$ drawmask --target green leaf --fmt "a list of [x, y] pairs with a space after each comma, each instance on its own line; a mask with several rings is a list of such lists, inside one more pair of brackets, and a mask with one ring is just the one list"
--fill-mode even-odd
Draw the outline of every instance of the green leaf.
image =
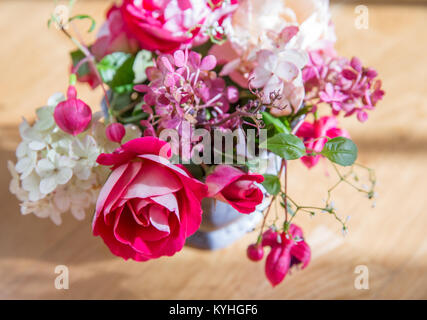
[[[78, 49], [78, 50], [73, 51], [70, 53], [73, 67], [74, 67], [78, 64], [80, 60], [84, 59], [86, 57], [84, 53]], [[84, 76], [90, 73], [90, 68], [88, 63], [86, 62], [81, 65], [78, 70], [77, 73], [80, 77]]]
[[93, 31], [95, 29], [96, 23], [95, 19], [88, 15], [83, 15], [77, 15], [70, 18], [69, 19], [68, 21], [70, 22], [76, 19], [80, 20], [84, 19], [88, 19], [91, 20], [91, 25], [88, 31], [89, 33]]
[[306, 150], [303, 142], [299, 138], [292, 134], [283, 133], [279, 133], [279, 134], [267, 139], [267, 149], [279, 156], [287, 160], [292, 160], [300, 158], [306, 154]]
[[358, 151], [357, 147], [352, 140], [344, 137], [336, 137], [326, 142], [321, 154], [329, 159], [329, 160], [342, 166], [348, 166], [352, 165], [355, 161], [357, 157]]
[[137, 54], [132, 68], [135, 75], [134, 82], [135, 83], [142, 83], [147, 80], [146, 69], [149, 67], [154, 65], [154, 63], [152, 59], [152, 53], [146, 50], [142, 50], [137, 53]]
[[272, 125], [278, 133], [285, 133], [289, 134], [290, 132], [288, 128], [286, 126], [280, 119], [275, 117], [268, 112], [262, 112], [263, 120], [264, 122], [267, 126]]
[[280, 192], [281, 188], [281, 184], [279, 179], [277, 176], [270, 174], [264, 174], [264, 180], [262, 184], [266, 190], [270, 195], [276, 195]]
[[115, 52], [104, 57], [97, 65], [100, 74], [104, 82], [108, 84], [112, 89], [119, 93], [124, 93], [132, 91], [133, 86], [133, 82], [135, 75], [133, 69], [132, 69], [135, 57], [127, 53], [121, 52]]

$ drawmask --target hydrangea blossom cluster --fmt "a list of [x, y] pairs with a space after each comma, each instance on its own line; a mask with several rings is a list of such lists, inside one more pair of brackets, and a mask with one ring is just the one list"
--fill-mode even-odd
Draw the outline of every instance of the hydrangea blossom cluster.
[[309, 62], [303, 71], [303, 77], [307, 93], [305, 99], [306, 104], [316, 105], [319, 103], [325, 103], [331, 106], [333, 115], [337, 115], [343, 112], [345, 116], [350, 116], [356, 114], [359, 121], [363, 122], [367, 120], [368, 116], [366, 111], [374, 109], [378, 101], [382, 99], [384, 93], [381, 80], [377, 79], [377, 72], [372, 68], [364, 67], [359, 59], [355, 57], [349, 60], [319, 51], [312, 51], [309, 55], [310, 57]]
[[[61, 130], [55, 122], [54, 115], [55, 107], [63, 101], [65, 102], [65, 97], [59, 93], [54, 95], [48, 100], [47, 105], [38, 109], [36, 120], [32, 126], [24, 119], [19, 128], [22, 140], [16, 151], [17, 162], [15, 165], [9, 160], [8, 167], [12, 175], [10, 187], [11, 192], [15, 194], [21, 202], [21, 214], [28, 214], [32, 213], [41, 218], [50, 218], [56, 224], [61, 224], [61, 215], [69, 211], [76, 219], [81, 220], [85, 217], [85, 211], [95, 203], [99, 192], [106, 178], [107, 170], [96, 163], [96, 159], [100, 153], [114, 150], [118, 146], [105, 137], [105, 125], [100, 121], [100, 114], [95, 114], [89, 127], [86, 131], [76, 136], [71, 135]], [[138, 136], [139, 129], [134, 126], [128, 126], [129, 139]]]

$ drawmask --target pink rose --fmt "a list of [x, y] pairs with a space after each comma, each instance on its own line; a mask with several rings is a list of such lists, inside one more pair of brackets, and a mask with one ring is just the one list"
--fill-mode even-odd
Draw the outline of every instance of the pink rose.
[[132, 33], [139, 41], [142, 48], [153, 51], [157, 50], [168, 53], [173, 52], [187, 44], [193, 44], [197, 45], [202, 43], [209, 38], [203, 32], [216, 23], [221, 24], [226, 16], [227, 18], [237, 6], [235, 0], [228, 4], [217, 0], [213, 1], [205, 0], [183, 0], [179, 1], [173, 0], [148, 0], [142, 1], [124, 0], [121, 8], [122, 16], [127, 26]]
[[[102, 26], [97, 35], [97, 38], [90, 48], [92, 53], [98, 62], [105, 56], [114, 52], [136, 53], [139, 49], [139, 45], [138, 41], [129, 31], [124, 22], [121, 13], [121, 9], [114, 5], [107, 11], [107, 20]], [[95, 88], [101, 83], [92, 64], [86, 63], [78, 69], [81, 71], [86, 67], [87, 70], [85, 74], [77, 73], [79, 83], [80, 82], [85, 82], [89, 84], [93, 90]], [[74, 68], [77, 64], [76, 61], [72, 67], [72, 73]]]
[[199, 228], [202, 216], [201, 200], [206, 194], [206, 185], [191, 177], [188, 173], [179, 167], [170, 163], [168, 159], [171, 155], [171, 150], [169, 144], [154, 137], [142, 137], [127, 142], [111, 154], [101, 154], [96, 161], [101, 165], [113, 166], [111, 174], [100, 192], [93, 221], [93, 232], [95, 236], [100, 235], [113, 254], [129, 259], [143, 261], [164, 256], [171, 256], [182, 249], [186, 239]]
[[121, 52], [134, 53], [138, 51], [139, 47], [138, 41], [129, 31], [123, 20], [120, 8], [114, 5], [107, 11], [107, 20], [102, 26], [97, 36], [96, 42], [92, 45], [91, 50], [97, 60], [101, 60], [105, 56], [114, 52], [120, 51]]
[[234, 167], [226, 165], [218, 165], [213, 172], [207, 176], [206, 181], [208, 188], [208, 196], [229, 203], [234, 208], [241, 213], [249, 214], [255, 211], [255, 207], [263, 201], [263, 192], [253, 183], [256, 182], [260, 183], [264, 180], [263, 176], [258, 174], [246, 173]]
[[[340, 136], [351, 138], [346, 130], [338, 128], [338, 123], [337, 119], [333, 116], [324, 116], [317, 120], [313, 123], [305, 122], [301, 125], [296, 134], [299, 137], [304, 139], [304, 143], [308, 152], [321, 152], [328, 138], [334, 138]], [[321, 155], [316, 155], [314, 156], [305, 156], [301, 158], [302, 162], [309, 168], [310, 168], [316, 165], [320, 159]]]

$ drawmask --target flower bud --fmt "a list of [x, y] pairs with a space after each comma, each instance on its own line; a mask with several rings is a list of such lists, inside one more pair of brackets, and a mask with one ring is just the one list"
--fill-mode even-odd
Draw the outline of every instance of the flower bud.
[[248, 246], [247, 251], [247, 255], [250, 260], [255, 261], [260, 261], [263, 257], [264, 253], [263, 248], [260, 244], [252, 244]]
[[76, 90], [74, 86], [70, 85], [67, 92], [67, 100], [60, 102], [56, 107], [54, 111], [54, 118], [56, 123], [60, 129], [69, 134], [75, 136], [86, 130], [90, 123], [92, 118], [92, 113], [90, 107], [86, 103], [81, 100], [76, 98]]
[[120, 123], [112, 123], [108, 125], [106, 129], [106, 135], [107, 137], [110, 141], [120, 143], [125, 135], [126, 131], [124, 126]]

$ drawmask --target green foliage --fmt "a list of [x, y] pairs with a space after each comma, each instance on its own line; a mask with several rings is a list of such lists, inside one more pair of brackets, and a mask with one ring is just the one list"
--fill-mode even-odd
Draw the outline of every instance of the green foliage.
[[306, 154], [306, 150], [303, 142], [299, 138], [292, 134], [283, 133], [279, 133], [272, 137], [267, 139], [267, 149], [279, 156], [287, 160], [293, 160], [298, 159]]
[[272, 127], [274, 128], [276, 133], [285, 133], [289, 134], [290, 130], [280, 118], [277, 118], [272, 115], [268, 112], [262, 112], [263, 120], [267, 128]]
[[149, 51], [145, 50], [141, 50], [136, 55], [132, 69], [134, 73], [135, 77], [133, 82], [136, 83], [142, 83], [147, 80], [146, 69], [149, 67], [154, 65], [152, 58], [152, 53]]
[[115, 52], [104, 57], [97, 65], [97, 67], [103, 81], [113, 90], [118, 93], [128, 93], [132, 91], [133, 87], [133, 83], [135, 76], [133, 68], [135, 57], [130, 54], [122, 52]]
[[264, 174], [264, 180], [262, 184], [266, 190], [269, 194], [274, 196], [278, 194], [280, 192], [281, 188], [281, 184], [279, 179], [276, 175], [268, 174]]
[[70, 18], [69, 19], [68, 21], [70, 22], [77, 19], [80, 20], [85, 19], [89, 19], [91, 21], [91, 25], [88, 31], [89, 33], [93, 31], [95, 29], [96, 23], [95, 19], [92, 17], [88, 15], [80, 14], [82, 15], [77, 15]]
[[[74, 68], [79, 62], [80, 61], [85, 58], [85, 54], [80, 50], [78, 49], [76, 50], [71, 52], [70, 55], [72, 60], [72, 64]], [[88, 62], [86, 62], [81, 65], [77, 71], [78, 76], [82, 77], [90, 73], [90, 68]]]
[[336, 137], [326, 142], [321, 154], [329, 159], [329, 160], [342, 166], [348, 166], [352, 165], [355, 161], [357, 157], [358, 151], [357, 147], [352, 140], [344, 137]]

